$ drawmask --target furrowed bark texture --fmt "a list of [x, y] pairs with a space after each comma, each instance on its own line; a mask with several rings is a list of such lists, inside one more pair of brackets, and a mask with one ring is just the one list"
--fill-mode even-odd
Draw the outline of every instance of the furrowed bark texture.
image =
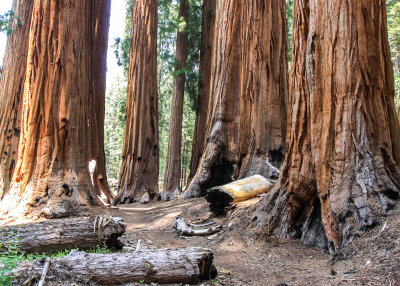
[[210, 86], [210, 96], [207, 120], [207, 137], [200, 163], [196, 173], [188, 188], [183, 195], [184, 198], [197, 197], [204, 193], [211, 186], [219, 185], [227, 183], [231, 181], [234, 167], [236, 160], [239, 122], [240, 72], [240, 1], [232, 0], [226, 1], [218, 1], [216, 9], [216, 28], [213, 47], [213, 51], [212, 68]]
[[[34, 0], [29, 40], [29, 47], [26, 78], [23, 97], [23, 109], [20, 144], [18, 158], [9, 193], [1, 201], [1, 211], [6, 212], [12, 211], [13, 215], [38, 215], [45, 206], [47, 216], [67, 216], [80, 209], [80, 206], [100, 204], [93, 192], [88, 167], [88, 136], [89, 132], [88, 119], [90, 70], [89, 69], [89, 30], [90, 8], [89, 1], [42, 1]], [[60, 213], [59, 208], [64, 208], [65, 213]]]
[[[50, 260], [50, 266], [46, 281], [69, 282], [72, 280], [78, 283], [88, 284], [95, 283], [98, 285], [124, 285], [125, 283], [136, 282], [143, 280], [147, 283], [153, 282], [163, 284], [175, 283], [190, 284], [198, 283], [202, 280], [207, 280], [215, 278], [217, 273], [214, 265], [212, 264], [213, 256], [212, 252], [207, 249], [193, 247], [193, 248], [173, 250], [166, 249], [152, 250], [141, 250], [134, 253], [102, 254], [90, 254], [83, 252], [74, 252], [67, 256], [60, 258], [55, 258]], [[43, 265], [35, 261], [21, 263], [13, 272], [18, 283], [22, 283], [28, 279], [35, 277], [40, 278], [43, 267]]]
[[123, 159], [119, 181], [119, 190], [113, 204], [139, 201], [144, 203], [158, 196], [159, 155], [158, 134], [158, 125], [157, 62], [157, 14], [158, 0], [139, 0], [134, 3], [133, 9], [132, 34], [129, 73], [128, 93], [126, 107], [126, 123], [123, 152]]
[[19, 139], [21, 128], [22, 106], [22, 99], [26, 72], [26, 68], [28, 49], [30, 24], [33, 5], [33, 1], [21, 0], [14, 0], [12, 9], [22, 23], [22, 26], [18, 26], [17, 20], [14, 20], [13, 27], [14, 31], [8, 36], [3, 65], [3, 70], [0, 82], [0, 200], [2, 199], [9, 188], [17, 159], [18, 153]]
[[197, 101], [198, 106], [197, 107], [192, 146], [192, 150], [190, 168], [187, 184], [188, 186], [195, 174], [201, 158], [206, 138], [206, 130], [207, 116], [209, 103], [211, 66], [212, 60], [212, 56], [213, 40], [215, 32], [215, 18], [216, 0], [203, 0], [201, 34], [200, 67], [199, 68], [200, 77], [199, 88], [199, 93]]
[[288, 88], [287, 57], [287, 35], [286, 12], [286, 2], [282, 0], [273, 1], [254, 0], [250, 1], [243, 1], [242, 8], [241, 37], [241, 74], [240, 78], [241, 84], [240, 107], [240, 127], [237, 166], [235, 170], [235, 177], [239, 179], [257, 174], [273, 179], [278, 179], [280, 170], [284, 159], [284, 149], [286, 130], [286, 112]]
[[111, 0], [104, 0], [102, 1], [91, 1], [91, 13], [92, 21], [90, 34], [93, 47], [91, 61], [92, 72], [91, 76], [93, 77], [90, 88], [90, 105], [89, 109], [90, 123], [90, 153], [89, 160], [95, 160], [96, 164], [92, 176], [93, 184], [93, 188], [97, 196], [102, 198], [107, 203], [111, 203], [114, 197], [108, 185], [105, 162], [104, 141], [104, 127], [105, 105], [106, 80], [107, 64], [107, 58], [108, 36], [110, 17]]
[[15, 243], [15, 237], [19, 238], [16, 243], [21, 251], [32, 253], [53, 253], [62, 250], [76, 248], [83, 250], [93, 248], [99, 245], [107, 245], [108, 247], [121, 248], [121, 243], [117, 239], [125, 233], [126, 225], [122, 219], [118, 217], [100, 216], [96, 217], [85, 217], [73, 218], [55, 219], [32, 223], [3, 227], [0, 228], [0, 239], [2, 243], [0, 248], [0, 252], [7, 252], [7, 244], [11, 244]]
[[[166, 166], [164, 176], [164, 189], [161, 195], [161, 200], [167, 200], [179, 196], [181, 191], [180, 187], [181, 171], [181, 159], [182, 127], [183, 109], [185, 85], [185, 71], [188, 52], [188, 38], [187, 27], [185, 31], [177, 32], [176, 53], [177, 66], [175, 68], [175, 72], [173, 85], [172, 104], [171, 108], [170, 129], [168, 145], [168, 151], [166, 161]], [[183, 17], [188, 26], [189, 5], [188, 0], [180, 0], [179, 17]]]
[[349, 242], [356, 233], [374, 225], [378, 215], [386, 215], [399, 197], [400, 172], [399, 167], [400, 131], [394, 107], [394, 91], [393, 72], [390, 58], [386, 26], [386, 4], [384, 0], [362, 1], [338, 1], [296, 0], [293, 35], [293, 60], [290, 87], [292, 114], [287, 156], [279, 182], [273, 191], [263, 200], [257, 213], [260, 224], [266, 226], [271, 233], [292, 237], [301, 237], [304, 243], [309, 245], [330, 246], [331, 252]]

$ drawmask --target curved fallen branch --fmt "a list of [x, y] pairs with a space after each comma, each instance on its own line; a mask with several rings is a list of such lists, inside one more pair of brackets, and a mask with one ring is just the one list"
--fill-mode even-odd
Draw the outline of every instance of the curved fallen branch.
[[175, 220], [174, 225], [174, 227], [178, 232], [181, 236], [204, 236], [212, 234], [218, 232], [223, 228], [219, 225], [211, 227], [199, 229], [195, 229], [187, 225], [183, 218], [179, 217]]

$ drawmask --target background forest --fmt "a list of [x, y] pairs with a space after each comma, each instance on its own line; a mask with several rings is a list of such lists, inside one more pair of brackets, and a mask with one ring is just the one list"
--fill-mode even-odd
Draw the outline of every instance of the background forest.
[[[186, 76], [182, 133], [182, 153], [181, 187], [185, 186], [190, 166], [190, 161], [193, 133], [196, 115], [198, 97], [200, 93], [199, 88], [199, 69], [201, 45], [202, 0], [190, 0], [189, 19], [187, 23], [179, 15], [179, 1], [160, 0], [158, 8], [158, 71], [159, 117], [160, 163], [159, 181], [161, 182], [164, 175], [168, 146], [169, 126], [171, 111], [171, 103], [173, 88], [173, 79], [176, 62], [175, 57], [177, 32], [187, 31], [189, 39], [187, 66], [184, 71]], [[132, 0], [126, 0], [124, 38], [109, 39], [113, 44], [115, 56], [124, 70], [124, 75], [111, 84], [106, 95], [105, 138], [105, 147], [106, 161], [109, 181], [113, 186], [117, 184], [122, 159], [121, 152], [123, 145], [125, 122], [125, 110], [128, 75], [130, 40], [132, 17]], [[396, 92], [395, 101], [397, 112], [400, 120], [400, 0], [387, 0], [388, 32], [394, 71]], [[287, 0], [288, 45], [288, 60], [290, 68], [291, 56], [291, 45], [293, 10], [293, 0]], [[10, 24], [15, 15], [10, 11], [0, 16], [0, 30], [7, 34], [12, 32]], [[215, 13], [215, 7], [208, 12]], [[178, 74], [184, 70], [178, 70]]]
[[[184, 19], [178, 17], [179, 1], [160, 0], [158, 11], [159, 22], [158, 27], [158, 75], [159, 111], [160, 164], [159, 181], [163, 179], [168, 146], [169, 124], [170, 120], [173, 79], [175, 64], [175, 51], [177, 31], [187, 30], [189, 34], [189, 51], [187, 63], [182, 133], [182, 186], [185, 186], [187, 175], [189, 171], [193, 132], [195, 121], [197, 105], [197, 99], [199, 92], [199, 65], [201, 45], [201, 10], [202, 0], [190, 0], [189, 22], [185, 23]], [[122, 160], [121, 153], [123, 141], [125, 122], [125, 111], [126, 93], [129, 59], [130, 37], [132, 10], [132, 0], [128, 0], [126, 4], [125, 23], [125, 38], [109, 39], [114, 42], [115, 54], [120, 65], [124, 67], [124, 77], [113, 83], [106, 96], [105, 141], [105, 148], [109, 181], [116, 184]], [[400, 92], [400, 0], [387, 0], [387, 6], [389, 41], [395, 77], [396, 94], [395, 98], [396, 108], [400, 119], [400, 106], [399, 102]], [[289, 66], [291, 59], [291, 43], [293, 12], [293, 0], [287, 0], [288, 43], [289, 47], [288, 56]], [[215, 10], [209, 12], [215, 14]]]

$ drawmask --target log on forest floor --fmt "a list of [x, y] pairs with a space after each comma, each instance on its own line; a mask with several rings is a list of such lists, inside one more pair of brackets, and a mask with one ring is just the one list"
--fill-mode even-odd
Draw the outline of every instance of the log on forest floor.
[[7, 246], [16, 243], [20, 250], [31, 253], [34, 252], [39, 253], [44, 252], [48, 253], [55, 252], [59, 250], [76, 248], [83, 249], [89, 249], [104, 244], [110, 248], [121, 249], [123, 245], [117, 238], [123, 235], [126, 229], [126, 225], [122, 218], [109, 216], [97, 216], [95, 217], [84, 217], [48, 220], [39, 222], [3, 227], [0, 228], [0, 252], [7, 251]]
[[[98, 254], [90, 254], [83, 252], [71, 251], [71, 254], [61, 258], [56, 258], [50, 259], [49, 266], [46, 277], [46, 281], [65, 282], [73, 282], [94, 285], [120, 285], [126, 283], [144, 281], [148, 283], [152, 282], [161, 283], [188, 283], [192, 284], [197, 283], [201, 280], [214, 279], [217, 275], [217, 271], [213, 263], [213, 255], [210, 250], [202, 248], [192, 247], [194, 248], [171, 250], [167, 249], [151, 250], [142, 250], [132, 253]], [[15, 276], [15, 281], [22, 284], [26, 281], [31, 281], [32, 285], [40, 279], [44, 267], [45, 261], [30, 261], [20, 263], [17, 268], [12, 271]]]
[[210, 205], [210, 210], [215, 213], [220, 214], [225, 213], [227, 209], [233, 205], [234, 203], [246, 200], [267, 192], [274, 186], [274, 183], [263, 177], [259, 175], [256, 175], [249, 177], [226, 184], [226, 185], [214, 187], [209, 189], [205, 197], [207, 201]]
[[174, 227], [178, 232], [181, 236], [205, 236], [219, 232], [222, 228], [223, 227], [219, 225], [215, 226], [212, 226], [205, 228], [198, 229], [188, 226], [183, 218], [179, 217], [177, 217], [174, 223]]

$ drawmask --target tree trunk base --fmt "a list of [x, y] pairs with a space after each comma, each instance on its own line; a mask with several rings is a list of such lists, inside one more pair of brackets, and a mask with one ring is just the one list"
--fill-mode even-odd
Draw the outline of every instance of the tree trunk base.
[[[167, 249], [153, 250], [143, 250], [132, 253], [102, 254], [90, 254], [83, 252], [71, 251], [70, 255], [60, 258], [55, 258], [50, 260], [50, 266], [47, 273], [46, 281], [66, 282], [89, 283], [96, 283], [96, 285], [121, 285], [125, 283], [144, 281], [147, 283], [153, 282], [158, 283], [184, 283], [193, 284], [198, 283], [202, 280], [214, 279], [217, 275], [216, 267], [213, 264], [213, 256], [212, 252], [206, 249], [193, 247], [195, 248], [172, 250]], [[30, 280], [32, 284], [39, 280], [44, 267], [44, 261], [21, 262], [13, 272], [15, 276], [15, 281], [22, 284], [26, 281]]]

